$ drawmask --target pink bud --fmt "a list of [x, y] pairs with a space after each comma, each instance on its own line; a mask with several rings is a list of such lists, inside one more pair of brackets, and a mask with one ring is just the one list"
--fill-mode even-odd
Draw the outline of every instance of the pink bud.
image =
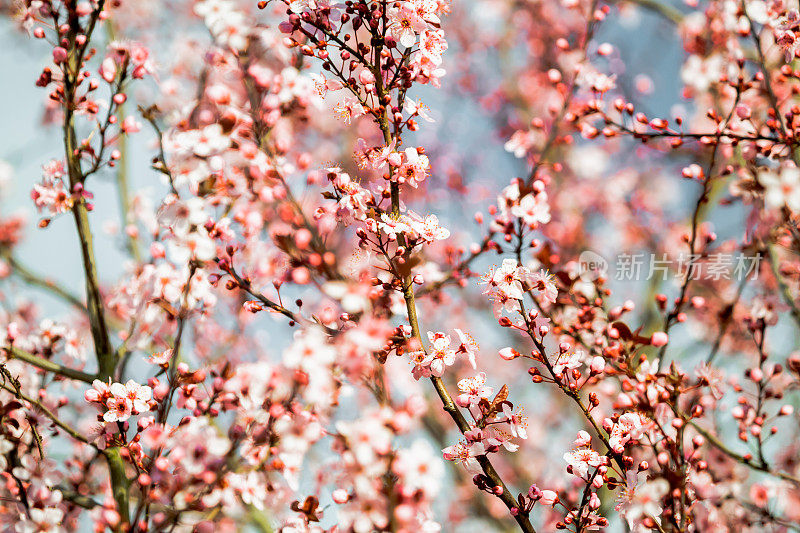
[[603, 43], [599, 46], [597, 51], [599, 55], [604, 56], [608, 56], [612, 54], [613, 52], [613, 46], [609, 43]]
[[304, 250], [308, 247], [312, 239], [312, 235], [310, 231], [306, 228], [302, 228], [295, 233], [295, 243], [297, 247]]
[[197, 533], [213, 533], [216, 529], [216, 523], [208, 520], [205, 520], [200, 522], [195, 525], [193, 530]]
[[297, 156], [297, 163], [298, 167], [302, 170], [307, 169], [311, 165], [312, 161], [312, 155], [307, 152], [303, 152]]
[[77, 3], [76, 8], [76, 13], [80, 16], [86, 16], [92, 13], [93, 9], [91, 3], [87, 1], [82, 1]]
[[547, 73], [548, 79], [551, 83], [557, 83], [561, 81], [562, 80], [562, 76], [560, 72], [558, 70], [554, 69], [550, 69]]
[[84, 394], [84, 399], [88, 402], [92, 403], [93, 402], [97, 402], [101, 401], [101, 397], [99, 391], [92, 389], [88, 389]]
[[61, 63], [67, 60], [68, 56], [68, 53], [66, 49], [62, 47], [56, 47], [52, 52], [54, 62], [57, 64]]
[[509, 361], [521, 356], [521, 354], [512, 348], [507, 347], [499, 350], [499, 355], [505, 360]]
[[682, 177], [689, 179], [695, 179], [700, 180], [704, 178], [704, 170], [699, 165], [695, 164], [691, 164], [682, 170]]
[[574, 442], [575, 447], [580, 447], [589, 445], [591, 442], [591, 437], [588, 432], [584, 430], [581, 430], [577, 433], [577, 437]]
[[104, 80], [108, 83], [111, 83], [115, 80], [117, 72], [117, 67], [115, 61], [110, 57], [106, 57], [103, 61], [99, 70], [99, 73]]
[[667, 334], [663, 332], [656, 332], [651, 335], [650, 342], [652, 346], [659, 347], [663, 346], [667, 344], [669, 339]]
[[155, 387], [153, 389], [153, 396], [157, 401], [161, 401], [166, 397], [169, 392], [169, 386], [165, 381], [164, 383], [160, 383]]
[[705, 299], [702, 297], [696, 296], [691, 299], [691, 305], [695, 308], [702, 308], [705, 304]]
[[751, 111], [750, 107], [745, 104], [739, 104], [736, 108], [736, 113], [739, 118], [743, 120], [749, 119], [751, 116]]
[[310, 280], [310, 274], [309, 270], [305, 267], [297, 267], [292, 272], [292, 280], [296, 283], [300, 285], [307, 284]]
[[120, 520], [120, 516], [118, 512], [114, 510], [110, 509], [104, 509], [102, 512], [102, 516], [106, 523], [113, 528], [115, 528], [119, 524]]
[[136, 121], [135, 117], [131, 115], [125, 118], [120, 126], [123, 132], [127, 134], [135, 133], [141, 130], [141, 124]]
[[9, 342], [13, 343], [14, 340], [20, 335], [20, 331], [19, 326], [16, 322], [10, 322], [7, 326], [6, 331], [7, 329], [7, 337]]
[[545, 505], [551, 505], [555, 504], [558, 500], [558, 496], [556, 492], [549, 490], [543, 490], [542, 492], [541, 503]]
[[163, 259], [165, 256], [165, 248], [163, 244], [159, 242], [153, 242], [150, 246], [150, 250], [151, 256], [155, 259]]
[[376, 80], [374, 75], [368, 69], [363, 69], [359, 74], [359, 79], [361, 83], [366, 85], [369, 84], [374, 84]]

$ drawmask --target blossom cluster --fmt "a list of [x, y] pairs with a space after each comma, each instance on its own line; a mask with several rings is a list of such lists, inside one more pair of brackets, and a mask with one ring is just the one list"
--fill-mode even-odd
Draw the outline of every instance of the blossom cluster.
[[[2, 9], [44, 51], [35, 85], [43, 90], [42, 137], [61, 146], [27, 154], [44, 172], [28, 186], [40, 231], [27, 231], [25, 215], [5, 212], [13, 165], [0, 162], [0, 526], [7, 531], [224, 532], [251, 528], [288, 533], [490, 531], [625, 531], [670, 533], [789, 530], [800, 521], [799, 356], [795, 343], [800, 323], [800, 72], [800, 13], [786, 2], [756, 0], [671, 4], [657, 0], [603, 1], [294, 0], [80, 1], [26, 0]], [[587, 251], [608, 257], [645, 253], [660, 257], [675, 276], [627, 281], [584, 266]], [[748, 277], [696, 276], [675, 266], [686, 255], [704, 266], [720, 255], [765, 258]]]
[[151, 407], [150, 402], [154, 393], [150, 387], [141, 385], [132, 380], [124, 384], [118, 383], [107, 384], [95, 379], [92, 389], [87, 390], [84, 397], [87, 402], [100, 404], [107, 410], [103, 413], [102, 417], [105, 422], [124, 422], [134, 415], [138, 415], [148, 412]]

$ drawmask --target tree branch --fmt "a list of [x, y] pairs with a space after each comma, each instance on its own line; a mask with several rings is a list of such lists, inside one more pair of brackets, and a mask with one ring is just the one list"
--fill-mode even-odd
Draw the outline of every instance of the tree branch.
[[60, 376], [80, 381], [90, 384], [98, 377], [54, 362], [35, 355], [23, 350], [11, 346], [0, 349], [7, 355], [8, 358], [20, 360], [46, 371], [51, 372]]

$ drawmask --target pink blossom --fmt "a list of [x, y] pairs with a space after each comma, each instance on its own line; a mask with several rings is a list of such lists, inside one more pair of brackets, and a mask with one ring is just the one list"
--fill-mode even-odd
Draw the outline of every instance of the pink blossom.
[[401, 6], [390, 9], [388, 13], [390, 33], [398, 43], [405, 47], [412, 47], [416, 42], [418, 33], [425, 29], [427, 26], [426, 22], [418, 15], [414, 5], [409, 3], [403, 3], [399, 5]]
[[457, 403], [462, 407], [468, 407], [478, 403], [482, 399], [489, 399], [493, 393], [493, 388], [485, 386], [486, 382], [486, 377], [483, 372], [471, 378], [464, 378], [458, 382], [458, 389], [462, 392], [457, 398]]
[[553, 505], [560, 500], [559, 499], [557, 493], [551, 490], [541, 490], [542, 495], [540, 500], [543, 505]]
[[555, 303], [558, 296], [558, 293], [553, 276], [544, 271], [531, 272], [527, 280], [528, 283], [532, 288], [541, 298], [544, 302]]
[[450, 337], [439, 332], [436, 333], [428, 332], [428, 338], [431, 345], [430, 355], [432, 359], [430, 363], [430, 369], [432, 376], [441, 377], [448, 366], [451, 366], [455, 361], [456, 352], [451, 347], [451, 342]]
[[346, 124], [350, 124], [352, 120], [366, 113], [363, 107], [358, 101], [348, 97], [343, 101], [336, 105], [335, 110]]
[[446, 460], [460, 462], [462, 466], [472, 473], [478, 473], [482, 471], [476, 457], [485, 454], [483, 445], [477, 442], [468, 445], [465, 441], [461, 441], [443, 449], [443, 455]]
[[475, 357], [478, 349], [478, 345], [474, 338], [470, 335], [457, 328], [453, 328], [461, 341], [461, 345], [458, 349], [457, 353], [465, 353], [473, 369], [476, 369], [476, 361]]
[[401, 182], [406, 183], [416, 188], [427, 178], [430, 166], [428, 157], [422, 154], [416, 148], [408, 148], [403, 152], [404, 160], [397, 171], [398, 178]]
[[128, 398], [118, 396], [113, 396], [107, 400], [106, 405], [108, 409], [103, 415], [103, 419], [107, 422], [123, 422], [129, 419], [132, 413], [132, 405]]

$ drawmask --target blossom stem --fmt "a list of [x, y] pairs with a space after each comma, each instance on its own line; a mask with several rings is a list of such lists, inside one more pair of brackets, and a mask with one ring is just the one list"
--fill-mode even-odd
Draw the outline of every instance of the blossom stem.
[[768, 464], [754, 461], [734, 451], [710, 432], [691, 419], [686, 421], [701, 435], [705, 438], [707, 442], [729, 457], [750, 468], [790, 482], [796, 486], [800, 487], [800, 478], [784, 472], [772, 470]]
[[[117, 147], [120, 153], [120, 157], [116, 163], [117, 171], [116, 175], [117, 183], [117, 191], [120, 210], [120, 215], [123, 233], [126, 237], [126, 246], [128, 251], [135, 262], [139, 263], [141, 260], [141, 254], [137, 237], [133, 235], [129, 235], [126, 228], [129, 223], [130, 193], [128, 178], [128, 140], [127, 135], [120, 135], [117, 141]], [[106, 33], [109, 41], [113, 42], [117, 39], [115, 26], [113, 21], [107, 21], [106, 26]], [[124, 104], [118, 107], [116, 116], [120, 124], [125, 118]]]
[[32, 365], [43, 370], [51, 372], [60, 376], [77, 380], [91, 384], [96, 378], [96, 376], [79, 371], [51, 361], [35, 355], [23, 350], [11, 346], [1, 349], [10, 358], [20, 360]]
[[774, 244], [768, 246], [766, 249], [771, 269], [779, 287], [780, 293], [785, 303], [789, 308], [790, 313], [795, 322], [800, 326], [800, 309], [796, 304], [792, 295], [789, 287], [784, 280], [780, 272], [780, 263], [776, 251], [776, 247]]
[[4, 250], [2, 254], [2, 258], [11, 268], [13, 272], [27, 284], [44, 289], [85, 313], [88, 313], [88, 309], [77, 295], [73, 294], [67, 289], [47, 278], [39, 276], [18, 260], [12, 256], [9, 250]]
[[630, 0], [630, 2], [643, 8], [651, 11], [659, 15], [665, 19], [677, 25], [682, 23], [684, 18], [683, 13], [671, 6], [656, 0]]
[[126, 525], [129, 521], [129, 482], [125, 470], [125, 465], [120, 453], [120, 448], [116, 446], [105, 449], [103, 453], [106, 459], [109, 471], [112, 488], [113, 496], [118, 508], [122, 522]]
[[102, 507], [102, 505], [91, 498], [80, 494], [64, 486], [59, 485], [55, 488], [60, 492], [64, 499], [82, 508], [90, 510], [98, 507]]
[[[527, 328], [526, 332], [538, 351], [540, 360], [547, 370], [554, 383], [563, 391], [565, 395], [575, 402], [579, 407], [584, 417], [590, 424], [598, 437], [603, 443], [611, 456], [618, 465], [623, 473], [627, 470], [623, 459], [620, 454], [614, 452], [607, 434], [598, 424], [588, 409], [583, 403], [577, 390], [573, 390], [565, 385], [557, 376], [554, 368], [547, 356], [546, 348], [542, 342], [537, 338], [534, 330], [534, 326], [529, 319], [524, 304], [520, 302], [521, 308], [520, 312]], [[532, 299], [538, 304], [531, 294]]]
[[439, 281], [427, 285], [416, 291], [415, 296], [420, 297], [435, 292], [450, 284], [454, 283], [459, 279], [458, 274], [466, 271], [469, 275], [469, 266], [480, 256], [487, 251], [491, 249], [490, 243], [495, 244], [492, 240], [492, 236], [489, 235], [484, 238], [479, 251], [471, 253], [452, 268], [445, 278]]
[[[11, 387], [3, 382], [0, 387], [18, 398], [18, 399], [30, 404], [40, 411], [58, 427], [73, 438], [83, 443], [91, 446], [97, 449], [97, 446], [91, 442], [84, 436], [75, 429], [59, 419], [53, 412], [41, 403], [29, 397], [23, 393], [16, 387]], [[4, 366], [2, 370], [4, 380], [8, 380], [10, 376]]]
[[[83, 172], [74, 121], [76, 105], [78, 79], [93, 32], [105, 8], [105, 0], [99, 0], [89, 18], [86, 28], [81, 28], [77, 11], [69, 11], [69, 30], [67, 36], [70, 51], [68, 61], [62, 69], [64, 90], [62, 105], [64, 114], [63, 123], [63, 141], [71, 191], [83, 186], [86, 176]], [[91, 330], [98, 366], [98, 379], [105, 380], [113, 375], [118, 360], [111, 344], [99, 284], [92, 236], [85, 197], [81, 195], [72, 210], [79, 238], [85, 277], [85, 283]], [[124, 462], [117, 446], [110, 446], [103, 451], [109, 470], [113, 496], [121, 519], [120, 530], [125, 529], [129, 519], [129, 494]], [[86, 37], [79, 45], [78, 34]]]
[[[81, 196], [73, 207], [72, 211], [79, 237], [85, 277], [87, 304], [90, 316], [91, 330], [98, 361], [98, 374], [104, 379], [112, 375], [116, 359], [109, 338], [99, 286], [92, 236], [85, 199]], [[70, 183], [70, 188], [74, 190], [78, 186], [83, 186], [84, 178], [78, 153], [77, 138], [74, 123], [75, 77], [81, 65], [83, 55], [73, 49], [68, 66], [64, 70], [65, 81], [63, 139]], [[104, 5], [102, 0], [96, 9], [95, 16], [99, 17]], [[72, 34], [71, 38], [74, 42], [76, 36]]]
[[[521, 529], [527, 533], [536, 533], [527, 515], [519, 509], [519, 505], [515, 498], [503, 481], [486, 455], [481, 455], [476, 458], [484, 473], [502, 491], [498, 496], [510, 511], [515, 510], [514, 517]], [[441, 378], [431, 375], [431, 381], [442, 403], [444, 409], [453, 420], [462, 434], [470, 430], [469, 424], [454, 402]], [[421, 337], [412, 278], [408, 275], [404, 275], [401, 280], [412, 336], [419, 344], [421, 350], [426, 351]], [[391, 201], [391, 211], [394, 216], [399, 215], [400, 197], [399, 183], [393, 180], [390, 185]], [[385, 109], [381, 109], [377, 119], [387, 145], [391, 144], [392, 137]], [[379, 101], [383, 99], [386, 95], [382, 82], [380, 71], [377, 67], [376, 86]], [[401, 234], [398, 241], [401, 245], [405, 246], [405, 240]]]
[[167, 371], [167, 375], [169, 386], [169, 393], [159, 408], [157, 419], [160, 423], [166, 423], [172, 404], [175, 391], [179, 388], [177, 381], [177, 366], [180, 360], [180, 352], [185, 326], [188, 320], [188, 302], [187, 302], [192, 280], [196, 271], [196, 266], [192, 264], [184, 287], [181, 299], [181, 306], [178, 312], [177, 320], [178, 320], [177, 332], [172, 349], [172, 353]]
[[[719, 152], [721, 134], [731, 121], [736, 108], [740, 100], [742, 91], [740, 85], [736, 91], [736, 96], [724, 121], [723, 125], [718, 126], [717, 141], [713, 146], [706, 173], [707, 178], [703, 182], [703, 188], [696, 202], [691, 219], [691, 235], [689, 241], [689, 257], [694, 258], [698, 251], [698, 239], [701, 219], [705, 217], [705, 210], [707, 209], [709, 197], [713, 191], [714, 176], [712, 174], [716, 166]], [[693, 278], [691, 268], [687, 268], [684, 281], [681, 285], [679, 297], [675, 301], [673, 308], [665, 318], [662, 329], [663, 333], [669, 333], [670, 329], [676, 322], [688, 299], [688, 290]], [[668, 344], [664, 344], [659, 351], [659, 356], [656, 362], [656, 370], [665, 363]]]

